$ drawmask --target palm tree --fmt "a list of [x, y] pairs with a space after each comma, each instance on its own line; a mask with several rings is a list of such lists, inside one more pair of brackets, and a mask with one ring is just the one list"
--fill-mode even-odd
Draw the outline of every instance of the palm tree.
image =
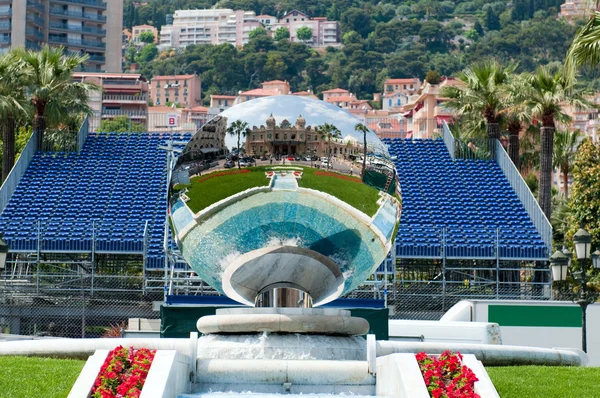
[[364, 174], [366, 169], [367, 147], [367, 132], [369, 132], [369, 130], [367, 126], [361, 123], [359, 123], [354, 126], [355, 131], [363, 134], [363, 163], [361, 177], [364, 177]]
[[583, 92], [576, 91], [572, 84], [573, 80], [569, 78], [560, 70], [554, 73], [546, 65], [538, 68], [536, 72], [526, 77], [527, 84], [525, 88], [526, 104], [530, 110], [532, 118], [541, 121], [540, 165], [538, 201], [542, 210], [549, 220], [551, 216], [551, 191], [552, 163], [554, 147], [554, 134], [557, 121], [566, 122], [571, 119], [563, 112], [563, 107], [567, 104], [580, 107], [593, 107], [591, 103], [583, 98]]
[[578, 129], [572, 132], [566, 131], [556, 131], [554, 139], [553, 167], [558, 169], [562, 175], [563, 179], [565, 198], [568, 198], [568, 177], [571, 169], [572, 169], [575, 157], [575, 153], [579, 145], [579, 138], [581, 137], [581, 133]]
[[6, 179], [14, 164], [15, 160], [15, 137], [16, 121], [24, 112], [27, 104], [24, 87], [21, 85], [22, 81], [21, 70], [15, 61], [13, 52], [9, 52], [0, 56], [0, 117], [2, 120], [2, 146], [3, 150], [2, 165], [2, 183]]
[[38, 133], [38, 148], [42, 149], [43, 137], [47, 124], [58, 123], [67, 115], [81, 112], [90, 113], [91, 111], [88, 105], [88, 92], [99, 89], [94, 84], [83, 82], [73, 82], [72, 73], [86, 62], [88, 56], [77, 54], [65, 54], [65, 50], [61, 47], [51, 47], [44, 45], [40, 51], [33, 51], [22, 48], [13, 51], [18, 60], [19, 64], [23, 71], [30, 102], [34, 110], [34, 128]]
[[331, 138], [341, 138], [341, 133], [339, 129], [334, 125], [329, 123], [325, 123], [317, 127], [318, 131], [321, 135], [321, 138], [327, 138], [328, 142], [328, 154], [329, 160], [327, 168], [330, 168], [331, 162]]
[[238, 169], [241, 169], [240, 162], [240, 155], [241, 157], [240, 148], [240, 137], [246, 137], [248, 130], [248, 123], [244, 121], [238, 119], [231, 123], [231, 124], [227, 129], [227, 133], [232, 136], [237, 136], [237, 141], [238, 163]]
[[508, 153], [510, 158], [517, 169], [520, 169], [520, 133], [523, 125], [531, 121], [529, 109], [525, 105], [525, 91], [524, 86], [526, 82], [522, 75], [512, 75], [507, 84], [504, 85], [502, 91], [502, 98], [505, 108], [501, 113], [504, 117], [505, 126], [509, 134], [509, 140]]
[[494, 141], [500, 137], [500, 123], [502, 119], [502, 112], [504, 108], [502, 92], [515, 69], [514, 65], [503, 67], [497, 60], [487, 60], [476, 64], [458, 73], [457, 78], [465, 84], [461, 86], [447, 86], [442, 89], [441, 95], [450, 99], [444, 104], [457, 112], [457, 116], [461, 117], [468, 121], [473, 129], [481, 128], [486, 125], [488, 144], [488, 150], [493, 149]]
[[574, 80], [577, 72], [578, 67], [588, 64], [594, 68], [600, 63], [600, 11], [593, 11], [585, 25], [579, 29], [575, 36], [567, 53], [565, 64], [566, 77], [570, 80]]

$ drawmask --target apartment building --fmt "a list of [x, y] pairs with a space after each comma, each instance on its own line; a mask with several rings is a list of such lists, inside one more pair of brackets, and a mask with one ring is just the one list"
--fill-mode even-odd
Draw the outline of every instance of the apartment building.
[[422, 83], [419, 78], [397, 78], [392, 79], [387, 79], [384, 83], [384, 95], [389, 95], [393, 93], [403, 93], [409, 96], [415, 94], [420, 88]]
[[150, 86], [150, 97], [154, 105], [166, 105], [170, 103], [178, 104], [186, 108], [196, 107], [202, 105], [201, 88], [201, 79], [196, 75], [172, 75], [170, 76], [156, 76], [151, 79]]
[[591, 12], [595, 9], [595, 0], [568, 0], [560, 6], [561, 10], [559, 16], [564, 17], [570, 20], [578, 18], [583, 18], [589, 16]]
[[236, 46], [242, 46], [248, 42], [250, 31], [263, 26], [252, 11], [224, 9], [211, 9], [207, 10], [178, 10], [174, 12], [172, 24], [162, 26], [160, 34], [160, 48], [182, 48], [192, 44], [218, 44], [229, 43]]
[[182, 48], [192, 44], [218, 44], [229, 43], [239, 47], [249, 42], [249, 33], [256, 28], [265, 28], [269, 34], [273, 35], [278, 28], [284, 27], [290, 31], [290, 41], [297, 41], [297, 30], [304, 26], [310, 27], [314, 37], [306, 43], [316, 47], [337, 46], [341, 45], [340, 28], [338, 21], [329, 21], [324, 17], [309, 18], [306, 14], [296, 10], [291, 11], [278, 20], [275, 16], [263, 15], [258, 16], [252, 11], [224, 9], [211, 9], [207, 10], [177, 10], [173, 15], [173, 23], [162, 26], [160, 34], [160, 48]]
[[406, 138], [431, 138], [436, 134], [441, 132], [441, 128], [444, 121], [450, 121], [454, 115], [453, 111], [443, 105], [447, 99], [440, 96], [441, 89], [446, 86], [455, 86], [463, 84], [454, 78], [448, 78], [444, 77], [439, 85], [432, 85], [426, 82], [419, 95], [411, 97], [409, 103], [400, 108], [403, 112], [402, 117], [407, 120], [405, 125], [408, 130], [406, 133]]
[[290, 33], [290, 41], [295, 42], [301, 42], [297, 37], [297, 31], [301, 28], [305, 26], [311, 29], [313, 35], [311, 40], [305, 43], [314, 47], [341, 46], [340, 27], [338, 21], [330, 21], [325, 17], [319, 17], [311, 18], [306, 14], [297, 10], [292, 10], [279, 19], [268, 15], [261, 15], [257, 17], [272, 35], [279, 28], [284, 27], [288, 29]]
[[290, 94], [291, 92], [289, 83], [286, 81], [276, 80], [271, 81], [267, 81], [262, 83], [262, 88], [254, 89], [242, 92], [239, 92], [234, 102], [234, 105], [254, 99], [270, 96], [285, 95]]
[[89, 60], [82, 69], [87, 72], [121, 72], [121, 51], [123, 8], [123, 0], [111, 0], [107, 2], [100, 0], [5, 0], [0, 2], [0, 51], [4, 52], [10, 48], [23, 47], [36, 50], [46, 43], [52, 46], [62, 46], [72, 53], [89, 53]]
[[94, 83], [100, 87], [100, 91], [94, 91], [90, 93], [90, 100], [89, 104], [93, 111], [93, 115], [90, 120], [90, 125], [94, 128], [99, 127], [101, 121], [105, 119], [113, 119], [119, 116], [125, 116], [134, 122], [147, 126], [148, 112], [148, 83], [140, 74], [100, 73], [77, 72], [73, 74], [73, 79], [79, 81], [88, 81]]
[[154, 38], [154, 43], [158, 43], [159, 41], [159, 36], [157, 28], [153, 26], [144, 24], [145, 25], [141, 25], [133, 26], [131, 30], [131, 40], [133, 40], [133, 42], [138, 43], [140, 34], [144, 33], [145, 32], [149, 32], [153, 34]]

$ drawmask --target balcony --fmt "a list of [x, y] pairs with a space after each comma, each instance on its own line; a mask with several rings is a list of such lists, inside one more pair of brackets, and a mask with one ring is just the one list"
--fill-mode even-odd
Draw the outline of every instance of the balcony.
[[43, 14], [45, 13], [45, 7], [40, 3], [36, 1], [32, 0], [28, 0], [27, 3], [27, 7], [30, 8], [30, 7], [33, 8]]
[[50, 8], [50, 15], [64, 16], [81, 19], [85, 20], [89, 20], [101, 22], [106, 22], [106, 16], [81, 12], [70, 11], [59, 8]]
[[147, 118], [147, 112], [145, 111], [132, 111], [116, 110], [103, 108], [102, 112], [102, 116], [105, 117], [126, 116], [132, 118]]
[[106, 45], [105, 43], [98, 41], [89, 40], [83, 39], [82, 40], [68, 39], [65, 37], [49, 36], [49, 41], [51, 42], [69, 46], [74, 46], [88, 48], [93, 47], [91, 48], [96, 48], [105, 49]]
[[145, 93], [138, 95], [121, 95], [103, 94], [102, 98], [103, 102], [116, 103], [147, 103], [148, 98]]
[[81, 5], [87, 7], [91, 7], [103, 9], [105, 10], [107, 8], [107, 4], [108, 3], [97, 0], [53, 0], [53, 3], [58, 4], [63, 4], [67, 5], [72, 4], [76, 4]]
[[103, 36], [106, 34], [106, 30], [91, 27], [70, 25], [54, 21], [50, 21], [50, 30], [62, 30], [68, 32], [81, 32], [81, 33], [94, 35]]
[[4, 22], [0, 22], [0, 31], [10, 31], [12, 27], [10, 22], [6, 21], [2, 21]]
[[106, 62], [106, 58], [103, 56], [93, 54], [95, 55], [89, 55], [87, 62], [100, 63], [104, 63]]
[[26, 20], [30, 22], [32, 22], [39, 27], [42, 27], [42, 29], [45, 25], [44, 19], [40, 18], [38, 15], [34, 14], [29, 14], [26, 16]]
[[11, 40], [10, 41], [10, 37], [6, 36], [0, 36], [0, 44], [10, 44]]
[[32, 28], [27, 27], [29, 28], [26, 28], [26, 36], [32, 37], [40, 41], [44, 41], [44, 35], [42, 32]]
[[12, 9], [4, 9], [0, 10], [0, 16], [8, 16], [12, 15]]

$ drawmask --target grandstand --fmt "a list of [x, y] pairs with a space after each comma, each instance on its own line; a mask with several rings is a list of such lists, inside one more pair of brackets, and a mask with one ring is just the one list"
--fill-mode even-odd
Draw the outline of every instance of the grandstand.
[[[0, 192], [0, 229], [11, 251], [6, 268], [0, 271], [0, 328], [30, 335], [46, 331], [50, 323], [60, 323], [63, 327], [55, 335], [78, 337], [93, 337], [109, 323], [119, 322], [131, 317], [158, 317], [152, 306], [152, 300], [161, 300], [167, 291], [194, 294], [215, 294], [182, 264], [178, 277], [172, 255], [169, 268], [165, 267], [164, 232], [167, 207], [167, 151], [163, 148], [169, 140], [188, 141], [192, 134], [90, 133], [79, 136], [79, 152], [36, 152], [34, 147], [22, 155], [14, 169], [22, 170], [4, 184], [15, 187], [13, 194]], [[548, 299], [548, 271], [545, 265], [549, 251], [549, 226], [535, 200], [499, 145], [494, 159], [460, 159], [454, 154], [454, 140], [445, 124], [443, 139], [429, 140], [385, 139], [396, 165], [403, 209], [392, 257], [379, 269], [374, 282], [353, 292], [350, 297], [384, 298], [383, 280], [393, 283], [387, 296], [396, 309], [394, 317], [437, 320], [455, 302], [464, 298], [517, 298]], [[28, 146], [36, 142], [33, 136]]]

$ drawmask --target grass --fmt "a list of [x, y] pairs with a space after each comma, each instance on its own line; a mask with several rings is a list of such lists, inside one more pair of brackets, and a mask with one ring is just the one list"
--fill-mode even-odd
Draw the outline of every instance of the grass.
[[52, 359], [46, 358], [11, 356], [0, 356], [0, 396], [4, 398], [29, 398], [34, 397], [57, 398], [63, 398], [67, 396], [84, 365], [85, 360]]
[[572, 367], [523, 366], [513, 367], [485, 367], [501, 398], [569, 398], [573, 397], [600, 398], [600, 368]]
[[[272, 168], [271, 166], [261, 166], [257, 167], [244, 168], [240, 174], [237, 169], [211, 173], [190, 179], [187, 195], [190, 199], [187, 203], [191, 210], [195, 213], [221, 200], [250, 188], [268, 185], [269, 181], [265, 176], [265, 171]], [[303, 168], [304, 172], [302, 178], [298, 181], [300, 187], [315, 189], [329, 194], [349, 204], [370, 216], [374, 215], [378, 209], [377, 201], [379, 197], [377, 190], [362, 183], [360, 179], [341, 174], [330, 172], [331, 175], [314, 175], [321, 170], [309, 168]]]

